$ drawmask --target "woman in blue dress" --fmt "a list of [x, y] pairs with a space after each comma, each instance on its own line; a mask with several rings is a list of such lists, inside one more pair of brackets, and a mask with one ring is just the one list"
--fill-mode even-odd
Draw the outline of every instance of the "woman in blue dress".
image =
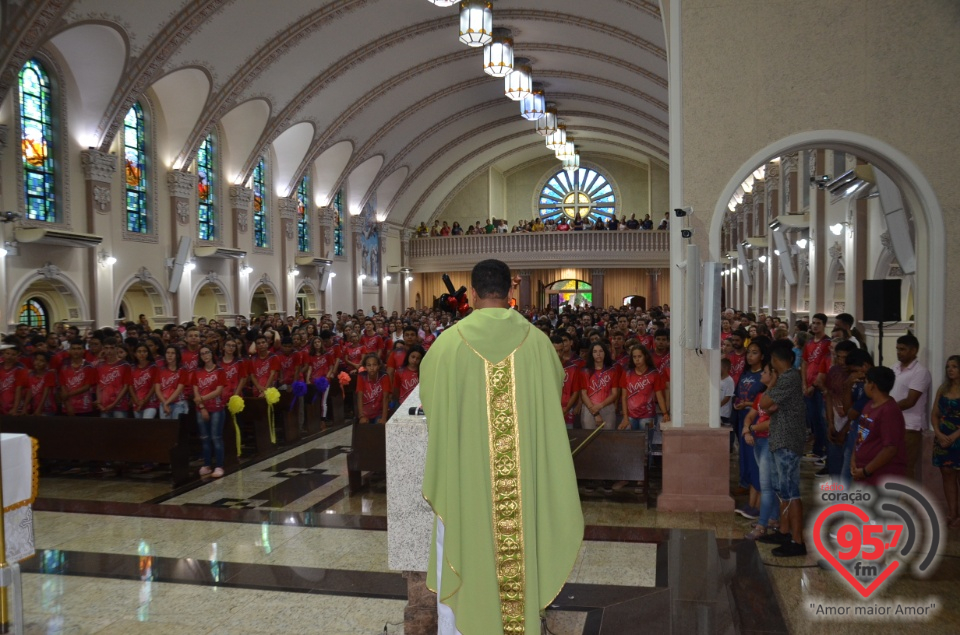
[[931, 417], [932, 426], [936, 437], [933, 449], [933, 465], [940, 469], [947, 506], [948, 526], [952, 528], [960, 527], [958, 496], [960, 489], [960, 355], [953, 355], [947, 359], [945, 373], [946, 379], [939, 389], [933, 407]]

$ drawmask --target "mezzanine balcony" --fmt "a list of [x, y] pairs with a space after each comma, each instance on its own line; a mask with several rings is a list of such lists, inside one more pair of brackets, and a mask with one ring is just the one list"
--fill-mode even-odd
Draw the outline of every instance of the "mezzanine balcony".
[[669, 232], [657, 230], [637, 230], [603, 231], [588, 230], [573, 232], [545, 232], [436, 237], [415, 237], [410, 240], [409, 266], [419, 272], [470, 270], [476, 262], [484, 258], [498, 258], [510, 264], [512, 268], [537, 268], [557, 266], [637, 268], [665, 267], [669, 265]]

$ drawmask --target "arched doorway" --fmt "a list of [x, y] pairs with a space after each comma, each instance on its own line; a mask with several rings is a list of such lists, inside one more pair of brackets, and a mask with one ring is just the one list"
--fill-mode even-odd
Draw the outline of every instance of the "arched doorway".
[[231, 310], [231, 303], [226, 289], [217, 277], [208, 276], [199, 281], [196, 288], [193, 304], [192, 315], [194, 321], [201, 317], [212, 319], [222, 315], [234, 314]]
[[152, 325], [157, 318], [164, 318], [170, 315], [168, 298], [158, 282], [146, 268], [142, 268], [139, 272], [130, 279], [122, 289], [115, 311], [115, 315], [118, 321], [138, 321], [139, 315], [144, 314]]
[[86, 321], [89, 315], [85, 301], [77, 286], [56, 266], [48, 264], [22, 280], [8, 297], [7, 314], [11, 323], [16, 324], [22, 316], [26, 319], [38, 319], [42, 310], [48, 328], [54, 324], [61, 322], [77, 324]]
[[565, 305], [576, 307], [588, 306], [592, 304], [593, 297], [592, 284], [576, 279], [563, 279], [545, 285], [543, 292], [545, 297], [541, 298], [541, 305], [556, 310]]
[[308, 318], [313, 317], [319, 318], [322, 312], [320, 308], [318, 292], [312, 283], [304, 280], [298, 288], [295, 300], [295, 315]]
[[278, 301], [279, 294], [270, 281], [265, 276], [256, 282], [251, 298], [250, 315], [256, 317], [267, 313], [272, 314], [280, 311], [280, 305]]
[[20, 308], [19, 313], [16, 319], [16, 324], [26, 324], [32, 328], [36, 328], [48, 332], [50, 328], [50, 310], [42, 298], [36, 296], [26, 299]]

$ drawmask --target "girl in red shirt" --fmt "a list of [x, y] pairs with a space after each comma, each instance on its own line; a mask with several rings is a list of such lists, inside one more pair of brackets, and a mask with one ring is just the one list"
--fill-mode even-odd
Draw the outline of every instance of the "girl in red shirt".
[[627, 370], [622, 375], [620, 380], [623, 419], [617, 429], [645, 430], [655, 422], [656, 406], [659, 403], [665, 421], [669, 421], [669, 415], [664, 394], [662, 378], [654, 366], [651, 353], [644, 346], [638, 345], [631, 349]]
[[54, 398], [57, 383], [55, 371], [49, 368], [49, 354], [42, 352], [36, 352], [33, 357], [33, 370], [24, 375], [25, 396], [22, 405], [21, 413], [31, 415], [56, 415], [56, 404]]
[[[772, 454], [769, 449], [770, 413], [760, 408], [759, 403], [765, 389], [776, 383], [777, 371], [767, 362], [761, 373], [761, 382], [764, 387], [757, 393], [744, 422], [743, 441], [753, 450], [759, 470], [760, 484], [760, 493], [759, 516], [757, 524], [745, 537], [750, 540], [756, 540], [775, 528], [779, 526], [779, 505], [772, 485], [774, 465]], [[750, 451], [749, 447], [741, 451]]]
[[321, 403], [321, 419], [327, 419], [327, 403], [330, 387], [334, 383], [339, 365], [338, 351], [335, 346], [328, 348], [324, 346], [323, 339], [318, 336], [312, 339], [304, 365], [305, 380], [309, 387], [316, 378], [325, 377], [328, 381], [328, 387], [320, 397]]
[[[223, 371], [216, 363], [213, 351], [209, 346], [204, 345], [199, 348], [199, 366], [192, 374], [193, 397], [197, 410], [197, 419], [202, 445], [203, 466], [199, 470], [200, 476], [212, 475], [215, 479], [223, 476], [224, 453], [223, 428], [225, 415], [222, 397], [225, 382]], [[210, 465], [216, 465], [213, 470]]]
[[155, 391], [159, 402], [160, 419], [176, 419], [182, 414], [187, 414], [189, 409], [184, 392], [184, 387], [190, 384], [190, 372], [180, 367], [181, 363], [180, 351], [176, 346], [168, 345], [164, 348], [164, 357], [165, 365], [159, 368], [156, 373]]
[[616, 424], [616, 402], [619, 397], [620, 367], [614, 365], [608, 348], [601, 342], [596, 342], [591, 345], [586, 366], [581, 372], [581, 398], [584, 406], [581, 412], [581, 424], [584, 429], [595, 429], [602, 421], [607, 429], [613, 429]]
[[158, 370], [149, 348], [144, 344], [140, 344], [134, 351], [135, 363], [130, 372], [130, 396], [134, 418], [156, 419], [159, 403], [154, 386], [156, 382], [156, 374]]
[[378, 353], [368, 353], [363, 359], [364, 372], [358, 373], [356, 401], [360, 424], [368, 423], [372, 424], [385, 423], [387, 418], [389, 398], [392, 392], [389, 378], [384, 371]]
[[407, 352], [406, 357], [401, 367], [396, 370], [394, 374], [394, 399], [398, 404], [402, 404], [419, 383], [419, 366], [425, 352], [422, 346], [415, 345]]
[[222, 395], [222, 400], [225, 405], [231, 396], [241, 394], [248, 378], [249, 371], [246, 361], [238, 355], [242, 349], [235, 339], [227, 339], [223, 345], [224, 352], [220, 362], [224, 375], [224, 387]]

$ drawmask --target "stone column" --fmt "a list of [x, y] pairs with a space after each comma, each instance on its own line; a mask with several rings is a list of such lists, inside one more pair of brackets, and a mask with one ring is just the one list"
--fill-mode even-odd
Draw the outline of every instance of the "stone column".
[[326, 207], [322, 207], [318, 209], [319, 226], [322, 233], [322, 246], [321, 251], [322, 257], [330, 259], [334, 258], [334, 238], [336, 221], [337, 215], [334, 207], [331, 205]]
[[[745, 309], [752, 311], [757, 311], [758, 304], [756, 300], [757, 281], [752, 275], [755, 271], [752, 264], [757, 255], [753, 249], [744, 248], [744, 253], [747, 260], [743, 263], [745, 272], [749, 271], [750, 284], [745, 286]], [[752, 193], [745, 193], [743, 200], [743, 221], [741, 227], [741, 242], [745, 241], [753, 235], [754, 219], [754, 199]], [[743, 277], [747, 278], [747, 274]]]
[[350, 311], [355, 312], [357, 308], [362, 308], [366, 312], [366, 308], [362, 306], [363, 294], [362, 282], [358, 279], [363, 270], [361, 260], [362, 253], [361, 246], [361, 237], [364, 220], [361, 216], [350, 216], [350, 236], [351, 240], [345, 242], [345, 248], [349, 244], [350, 253], [348, 257], [351, 263], [352, 280], [351, 287], [353, 290], [352, 295], [353, 305]]
[[247, 233], [249, 225], [249, 217], [250, 209], [253, 199], [253, 189], [240, 185], [232, 185], [229, 189], [229, 195], [231, 208], [233, 215], [233, 236], [234, 244], [240, 248], [240, 235]]
[[[768, 284], [772, 257], [772, 249], [767, 241], [767, 247], [754, 250], [756, 256], [766, 256], [766, 262], [758, 264], [755, 283], [758, 311], [762, 310], [770, 316], [771, 312], [769, 303]], [[753, 191], [754, 219], [752, 237], [766, 240], [767, 234], [767, 224], [765, 202], [765, 183], [761, 179], [754, 183]], [[766, 306], [766, 311], [762, 308]]]
[[[410, 243], [415, 233], [414, 230], [407, 228], [402, 228], [400, 233], [401, 239], [401, 269], [410, 268]], [[401, 314], [408, 306], [409, 300], [409, 287], [410, 283], [407, 281], [408, 273], [401, 271], [400, 290], [401, 288], [401, 305], [400, 310]]]
[[[86, 186], [86, 232], [110, 236], [112, 204], [112, 185], [118, 166], [118, 157], [108, 152], [103, 152], [93, 148], [80, 152], [81, 165]], [[89, 280], [92, 298], [90, 318], [98, 325], [113, 325], [112, 305], [113, 301], [113, 271], [111, 267], [103, 267], [99, 265], [100, 252], [111, 249], [109, 239], [108, 244], [98, 249], [88, 249], [86, 256], [88, 264]]]
[[592, 303], [594, 307], [602, 308], [606, 306], [604, 291], [604, 285], [605, 269], [593, 269], [591, 272], [591, 280], [593, 301]]
[[532, 305], [531, 296], [531, 271], [527, 270], [521, 270], [516, 273], [520, 278], [520, 283], [518, 291], [518, 308], [521, 310]]
[[647, 269], [648, 285], [648, 291], [647, 296], [646, 309], [660, 305], [659, 280], [661, 273], [660, 269]]
[[175, 248], [179, 235], [192, 235], [189, 227], [191, 215], [191, 202], [193, 195], [197, 190], [198, 176], [192, 173], [180, 170], [172, 170], [167, 173], [167, 185], [170, 198], [171, 220], [171, 235], [175, 238], [172, 242]]
[[[816, 188], [815, 196], [811, 197], [810, 212], [810, 241], [810, 313], [821, 312], [834, 315], [833, 300], [833, 288], [827, 288], [826, 276], [829, 269], [829, 249], [832, 236], [827, 229], [827, 202], [825, 189]], [[825, 150], [805, 151], [812, 175], [826, 173]], [[801, 187], [811, 188], [811, 183], [802, 183]]]
[[[8, 140], [9, 128], [5, 123], [0, 126], [0, 162], [4, 161]], [[0, 258], [0, 297], [7, 297], [8, 292], [6, 278], [6, 258]], [[12, 324], [12, 316], [7, 315], [5, 309], [7, 303], [0, 303], [0, 324]], [[13, 238], [12, 231], [8, 237], [5, 230], [0, 233], [0, 244]], [[3, 200], [3, 179], [0, 175], [0, 200]]]
[[281, 300], [285, 305], [282, 309], [286, 315], [295, 315], [296, 309], [296, 295], [299, 281], [289, 270], [295, 266], [295, 255], [297, 251], [297, 228], [296, 219], [299, 208], [299, 201], [294, 197], [280, 197], [278, 201], [278, 206], [280, 222], [279, 259], [282, 273]]
[[[779, 214], [779, 178], [780, 172], [778, 163], [771, 162], [766, 165], [764, 186], [765, 190], [764, 204], [768, 223]], [[779, 285], [780, 267], [779, 258], [774, 252], [775, 246], [772, 236], [768, 235], [769, 246], [768, 255], [771, 264], [769, 272], [767, 295], [769, 299], [770, 313], [776, 315], [780, 303], [779, 296]]]

